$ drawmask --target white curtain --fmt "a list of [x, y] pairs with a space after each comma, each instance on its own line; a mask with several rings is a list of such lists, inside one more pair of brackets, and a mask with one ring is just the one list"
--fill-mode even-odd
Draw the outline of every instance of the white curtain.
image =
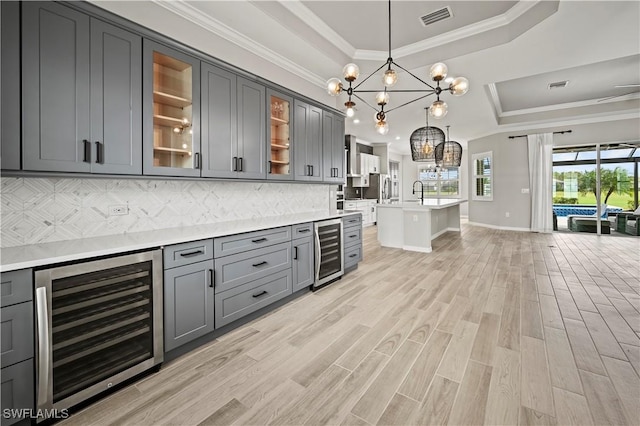
[[535, 232], [553, 232], [553, 203], [552, 196], [553, 184], [552, 163], [553, 133], [545, 133], [542, 134], [527, 135], [528, 143], [529, 175], [530, 181], [531, 207], [531, 230]]

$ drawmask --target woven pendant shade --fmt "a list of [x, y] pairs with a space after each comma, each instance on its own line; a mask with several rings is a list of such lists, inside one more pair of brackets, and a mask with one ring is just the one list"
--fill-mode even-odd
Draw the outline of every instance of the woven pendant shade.
[[413, 162], [423, 162], [436, 163], [436, 151], [435, 147], [439, 144], [445, 142], [445, 136], [443, 131], [436, 127], [428, 126], [428, 112], [426, 126], [417, 129], [410, 135], [410, 142], [412, 158]]
[[448, 125], [447, 128], [447, 142], [444, 141], [436, 146], [435, 151], [436, 162], [439, 167], [458, 167], [461, 165], [462, 149], [461, 145], [455, 141], [451, 141], [448, 136]]

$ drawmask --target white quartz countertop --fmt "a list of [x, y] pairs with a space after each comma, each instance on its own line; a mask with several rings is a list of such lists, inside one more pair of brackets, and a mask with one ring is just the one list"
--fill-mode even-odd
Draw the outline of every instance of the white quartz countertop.
[[437, 209], [443, 209], [464, 203], [469, 200], [463, 199], [447, 199], [427, 198], [429, 199], [410, 201], [406, 201], [402, 203], [390, 204], [379, 204], [377, 208], [386, 208], [409, 209], [422, 209], [426, 210]]
[[345, 211], [328, 212], [315, 212], [260, 218], [222, 222], [210, 224], [187, 226], [157, 230], [88, 238], [13, 247], [4, 248], [0, 249], [0, 271], [4, 272], [96, 257], [112, 255], [133, 251], [155, 248], [169, 245], [272, 228], [341, 217], [361, 213]]

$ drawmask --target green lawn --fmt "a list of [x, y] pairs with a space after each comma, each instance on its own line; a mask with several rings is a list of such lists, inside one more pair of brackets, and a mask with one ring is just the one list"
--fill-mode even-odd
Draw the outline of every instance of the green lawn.
[[[606, 203], [610, 206], [620, 207], [626, 210], [630, 208], [629, 202], [633, 202], [633, 198], [627, 194], [622, 194], [612, 193]], [[596, 205], [596, 198], [594, 193], [590, 193], [585, 195], [581, 194], [578, 194], [578, 204]], [[563, 197], [564, 193], [559, 191], [554, 194], [554, 197]], [[604, 201], [604, 194], [602, 198]]]

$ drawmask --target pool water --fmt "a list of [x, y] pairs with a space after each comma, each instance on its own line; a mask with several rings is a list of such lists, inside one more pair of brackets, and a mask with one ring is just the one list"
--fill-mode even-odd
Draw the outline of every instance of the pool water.
[[[558, 217], [565, 217], [571, 215], [576, 215], [591, 216], [596, 214], [597, 206], [570, 205], [559, 204], [553, 204], [553, 210]], [[618, 207], [607, 206], [606, 210], [603, 213], [602, 217], [607, 217], [607, 214], [610, 213], [619, 212], [623, 210], [622, 208]]]

